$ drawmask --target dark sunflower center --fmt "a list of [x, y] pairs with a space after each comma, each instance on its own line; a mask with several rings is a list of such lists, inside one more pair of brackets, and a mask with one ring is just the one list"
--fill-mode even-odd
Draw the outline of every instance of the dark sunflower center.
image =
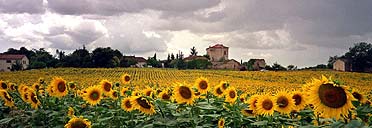
[[171, 99], [169, 98], [171, 97], [167, 94], [165, 92], [162, 96], [162, 99], [167, 100]]
[[224, 126], [224, 121], [222, 119], [219, 123], [220, 126]]
[[118, 97], [118, 93], [115, 91], [111, 94], [115, 97]]
[[249, 114], [253, 114], [253, 110], [245, 109], [244, 111]]
[[262, 106], [265, 110], [271, 110], [273, 107], [273, 102], [271, 100], [267, 99], [263, 101]]
[[295, 100], [295, 104], [296, 106], [301, 104], [302, 98], [300, 95], [296, 94], [292, 96], [292, 100], [293, 98]]
[[227, 89], [228, 85], [227, 83], [223, 83], [222, 86], [222, 87], [224, 90]]
[[90, 98], [90, 99], [94, 100], [98, 100], [99, 98], [99, 92], [95, 91], [93, 91], [92, 93], [91, 91]]
[[6, 92], [3, 92], [3, 94], [4, 98], [8, 101], [12, 101], [11, 96], [10, 98]]
[[256, 107], [257, 100], [256, 98], [253, 102], [253, 106]]
[[287, 107], [289, 102], [287, 98], [283, 96], [281, 96], [277, 99], [277, 103], [280, 108], [283, 108]]
[[187, 87], [182, 86], [179, 88], [179, 92], [182, 97], [182, 98], [186, 99], [190, 99], [192, 95], [192, 94], [191, 90]]
[[198, 92], [193, 93], [197, 96], [198, 96], [202, 93]]
[[221, 88], [217, 88], [216, 93], [217, 91], [218, 96], [219, 95], [223, 94], [223, 90], [222, 92]]
[[3, 82], [4, 83], [1, 83], [2, 90], [3, 89], [7, 89], [7, 84]]
[[111, 84], [107, 83], [104, 83], [104, 89], [107, 93], [108, 92], [111, 90]]
[[152, 107], [146, 102], [148, 101], [144, 99], [140, 97], [141, 98], [137, 98], [136, 100], [138, 104], [142, 107], [146, 109], [150, 109]]
[[26, 92], [24, 95], [23, 95], [25, 100], [28, 100], [28, 96]]
[[83, 121], [78, 120], [80, 121], [77, 121], [71, 124], [71, 128], [86, 128], [87, 127], [87, 123], [86, 125]]
[[11, 84], [10, 87], [11, 90], [15, 90], [15, 85], [13, 84]]
[[125, 102], [126, 109], [127, 108], [131, 108], [132, 106], [129, 100]]
[[207, 89], [208, 85], [208, 83], [207, 82], [203, 80], [203, 82], [202, 80], [199, 84], [200, 89], [204, 90]]
[[35, 94], [33, 93], [31, 93], [31, 101], [36, 104], [37, 102], [38, 104], [38, 101]]
[[124, 80], [128, 82], [129, 80], [130, 82], [130, 77], [129, 76], [125, 76], [124, 79]]
[[66, 88], [66, 86], [63, 82], [59, 82], [57, 86], [59, 92], [65, 92]]
[[324, 84], [319, 87], [318, 93], [321, 103], [329, 107], [334, 108], [339, 108], [343, 106], [347, 103], [347, 97], [344, 89], [340, 87], [336, 87], [331, 84]]
[[147, 91], [146, 94], [146, 96], [150, 96], [152, 92], [153, 91]]
[[356, 98], [359, 102], [362, 98], [362, 95], [356, 92], [353, 92], [352, 94], [354, 98]]
[[229, 94], [230, 99], [231, 98], [235, 98], [236, 96], [236, 95], [235, 91], [230, 91]]
[[35, 89], [39, 90], [37, 89], [39, 89], [39, 85], [35, 85]]
[[73, 89], [76, 87], [75, 84], [70, 84], [70, 88]]

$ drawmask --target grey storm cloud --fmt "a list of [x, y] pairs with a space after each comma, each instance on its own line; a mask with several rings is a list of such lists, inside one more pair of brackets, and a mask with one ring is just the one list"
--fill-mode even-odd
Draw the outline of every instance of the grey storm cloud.
[[215, 6], [221, 1], [219, 0], [187, 0], [189, 1], [181, 0], [50, 0], [47, 7], [58, 13], [63, 14], [73, 15], [86, 14], [109, 15], [117, 15], [125, 13], [140, 12], [147, 9], [154, 10], [174, 12], [188, 12]]
[[43, 0], [0, 0], [0, 12], [5, 13], [42, 13], [45, 11], [45, 7], [43, 5]]

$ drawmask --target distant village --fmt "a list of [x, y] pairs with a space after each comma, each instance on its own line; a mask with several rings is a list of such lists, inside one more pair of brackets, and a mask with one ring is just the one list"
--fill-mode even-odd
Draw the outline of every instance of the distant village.
[[[182, 52], [178, 53], [175, 58], [174, 54], [169, 54], [167, 60], [157, 60], [156, 55], [147, 59], [143, 57], [129, 56], [124, 56], [117, 50], [113, 50], [109, 48], [98, 48], [90, 54], [85, 48], [76, 50], [75, 52], [69, 55], [64, 55], [64, 52], [56, 50], [59, 55], [57, 58], [50, 55], [45, 50], [41, 49], [35, 52], [29, 51], [23, 47], [19, 50], [13, 49], [9, 49], [7, 52], [0, 54], [0, 72], [42, 68], [59, 67], [80, 67], [84, 68], [97, 67], [104, 67], [108, 68], [113, 67], [123, 67], [142, 68], [146, 67], [155, 68], [166, 68], [189, 69], [204, 69], [227, 70], [251, 71], [284, 70], [299, 70], [293, 65], [289, 65], [287, 68], [275, 63], [271, 66], [267, 65], [264, 59], [251, 59], [247, 62], [239, 61], [229, 58], [229, 47], [225, 46], [222, 44], [216, 44], [207, 48], [206, 49], [206, 55], [199, 55], [198, 56], [194, 46], [191, 50], [191, 55], [184, 57]], [[354, 71], [355, 67], [352, 66], [351, 60], [347, 59], [344, 57], [334, 57], [331, 64], [325, 67], [332, 67], [333, 70], [340, 71]], [[372, 72], [372, 67], [362, 68], [362, 72]], [[37, 53], [42, 53], [42, 56], [34, 57]], [[31, 58], [39, 62], [32, 63], [30, 59]], [[53, 58], [56, 61], [50, 62]], [[320, 68], [325, 68], [321, 64]], [[35, 55], [32, 57], [27, 57], [31, 55]], [[49, 62], [44, 62], [42, 60], [45, 60]]]

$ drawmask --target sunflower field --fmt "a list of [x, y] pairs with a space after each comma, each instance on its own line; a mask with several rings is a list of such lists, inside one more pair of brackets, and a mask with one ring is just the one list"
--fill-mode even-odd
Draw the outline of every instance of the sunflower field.
[[59, 68], [53, 69], [32, 70], [16, 72], [0, 72], [0, 128], [17, 127], [57, 127], [78, 128], [91, 127], [95, 128], [128, 127], [201, 127], [320, 127], [369, 127], [372, 122], [372, 109], [371, 105], [372, 91], [372, 74], [361, 73], [322, 71], [244, 72], [236, 71], [159, 69], [149, 68], [115, 68], [109, 69], [83, 68]]

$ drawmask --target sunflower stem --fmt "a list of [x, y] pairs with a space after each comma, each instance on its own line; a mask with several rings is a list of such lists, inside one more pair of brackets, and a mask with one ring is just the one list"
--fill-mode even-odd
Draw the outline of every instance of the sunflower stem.
[[156, 105], [159, 109], [163, 119], [165, 118], [164, 114], [160, 106], [158, 105]]

